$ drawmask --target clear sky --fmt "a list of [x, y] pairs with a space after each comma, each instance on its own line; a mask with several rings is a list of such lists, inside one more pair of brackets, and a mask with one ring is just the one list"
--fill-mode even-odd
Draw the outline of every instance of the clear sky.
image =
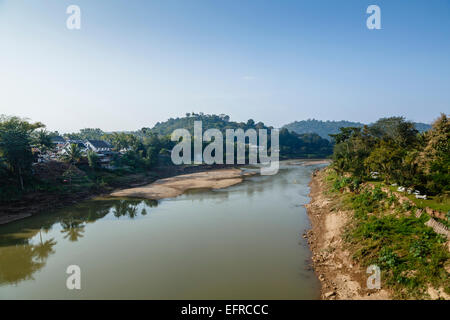
[[[149, 0], [145, 1], [91, 0], [0, 0], [0, 114], [17, 115], [46, 123], [49, 130], [73, 131], [86, 127], [98, 127], [104, 130], [133, 130], [191, 112], [228, 113], [232, 120], [245, 121], [250, 118], [277, 127], [292, 121], [313, 118], [324, 120], [347, 120], [369, 122], [385, 116], [400, 115], [414, 121], [430, 122], [442, 112], [450, 113], [450, 0], [415, 1], [411, 0], [372, 1], [356, 0], [331, 1], [311, 0]], [[381, 30], [368, 30], [366, 26], [366, 9], [371, 3], [381, 7]], [[76, 3], [81, 9], [81, 30], [66, 29], [66, 7]]]

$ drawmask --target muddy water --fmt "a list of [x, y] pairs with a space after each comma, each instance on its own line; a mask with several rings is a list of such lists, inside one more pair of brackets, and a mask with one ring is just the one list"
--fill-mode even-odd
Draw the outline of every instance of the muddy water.
[[[174, 198], [160, 201], [122, 200], [99, 200], [87, 201], [75, 206], [29, 218], [0, 227], [0, 299], [240, 299], [319, 299], [319, 283], [309, 266], [310, 252], [302, 233], [310, 226], [304, 206], [308, 201], [308, 184], [312, 170], [322, 165], [304, 166], [299, 162], [285, 162], [276, 176], [257, 176], [246, 179], [242, 184], [216, 191], [200, 190]], [[81, 290], [68, 290], [66, 285], [68, 265], [78, 265], [81, 270]]]

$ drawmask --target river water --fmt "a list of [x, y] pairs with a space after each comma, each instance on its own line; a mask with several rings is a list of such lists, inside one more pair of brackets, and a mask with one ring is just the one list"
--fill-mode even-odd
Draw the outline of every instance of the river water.
[[[215, 191], [199, 190], [171, 199], [156, 201], [102, 199], [86, 201], [80, 204], [0, 226], [0, 299], [319, 299], [320, 284], [313, 271], [309, 267], [311, 254], [302, 233], [310, 227], [304, 204], [308, 203], [308, 185], [312, 171], [324, 165], [303, 166], [301, 161], [282, 162], [279, 173], [274, 176], [254, 176], [235, 186]], [[78, 265], [81, 271], [81, 290], [69, 290], [66, 286], [67, 275], [66, 270], [69, 265]]]

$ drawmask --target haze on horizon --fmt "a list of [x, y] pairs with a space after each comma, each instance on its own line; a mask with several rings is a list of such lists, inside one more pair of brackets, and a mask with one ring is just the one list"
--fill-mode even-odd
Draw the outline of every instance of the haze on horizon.
[[[345, 120], [369, 123], [386, 116], [403, 116], [409, 120], [430, 123], [442, 112], [449, 113], [450, 105], [450, 2], [445, 0], [427, 1], [323, 1], [275, 0], [262, 2], [257, 0], [205, 1], [128, 1], [48, 0], [44, 1], [0, 0], [0, 114], [16, 115], [45, 123], [49, 130], [68, 132], [90, 127], [111, 131], [137, 130], [174, 117], [182, 117], [186, 112], [225, 113], [234, 121], [245, 121], [250, 118], [278, 127], [293, 121], [311, 118], [323, 120]], [[67, 30], [66, 25], [66, 8], [73, 3], [81, 7], [81, 30]], [[371, 3], [381, 7], [381, 30], [367, 30], [366, 25], [366, 9]]]

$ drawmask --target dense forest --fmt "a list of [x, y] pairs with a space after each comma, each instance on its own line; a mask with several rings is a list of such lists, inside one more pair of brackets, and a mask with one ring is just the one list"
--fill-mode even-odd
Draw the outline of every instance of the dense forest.
[[[335, 134], [339, 132], [340, 128], [351, 127], [362, 127], [365, 125], [359, 122], [341, 121], [324, 121], [312, 119], [307, 119], [309, 120], [296, 121], [288, 124], [283, 127], [300, 134], [309, 133], [315, 133], [325, 139], [331, 140], [330, 135]], [[414, 123], [415, 128], [420, 132], [428, 131], [431, 127], [430, 125], [423, 123]]]

